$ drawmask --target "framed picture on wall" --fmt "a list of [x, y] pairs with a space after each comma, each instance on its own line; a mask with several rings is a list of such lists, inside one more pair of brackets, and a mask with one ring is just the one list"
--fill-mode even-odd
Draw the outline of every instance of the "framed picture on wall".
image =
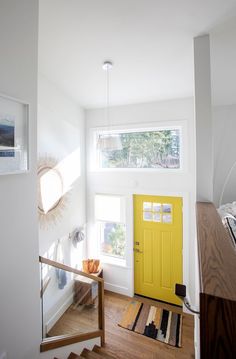
[[29, 143], [29, 104], [23, 102], [17, 99], [0, 94], [0, 175], [21, 173], [29, 171], [29, 156], [28, 151]]

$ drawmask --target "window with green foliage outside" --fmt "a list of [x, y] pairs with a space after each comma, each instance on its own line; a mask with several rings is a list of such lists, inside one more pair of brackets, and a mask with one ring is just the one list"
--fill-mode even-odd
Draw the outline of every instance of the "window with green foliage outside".
[[[180, 129], [172, 129], [165, 129], [137, 132], [136, 130], [132, 132], [131, 131], [116, 133], [116, 134], [120, 139], [121, 145], [121, 149], [99, 149], [98, 157], [99, 167], [102, 168], [145, 168], [168, 169], [180, 169]], [[104, 134], [100, 133], [98, 136], [98, 141]]]
[[114, 256], [124, 258], [125, 252], [125, 225], [120, 223], [111, 223], [107, 222], [109, 223], [102, 223], [100, 224], [101, 236], [101, 252], [102, 254]]

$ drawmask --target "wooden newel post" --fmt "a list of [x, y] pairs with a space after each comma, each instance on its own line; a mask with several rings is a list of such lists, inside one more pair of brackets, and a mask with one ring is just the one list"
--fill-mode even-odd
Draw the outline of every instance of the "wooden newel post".
[[105, 342], [105, 326], [104, 309], [104, 281], [102, 281], [98, 283], [99, 285], [99, 313], [98, 311], [99, 319], [99, 329], [102, 330], [101, 342], [101, 346], [104, 346]]

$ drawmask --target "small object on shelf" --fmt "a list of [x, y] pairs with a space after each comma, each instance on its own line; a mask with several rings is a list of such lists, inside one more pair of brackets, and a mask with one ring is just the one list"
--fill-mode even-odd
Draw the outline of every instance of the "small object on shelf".
[[82, 261], [83, 271], [86, 273], [90, 274], [99, 272], [100, 260], [96, 259], [87, 259]]

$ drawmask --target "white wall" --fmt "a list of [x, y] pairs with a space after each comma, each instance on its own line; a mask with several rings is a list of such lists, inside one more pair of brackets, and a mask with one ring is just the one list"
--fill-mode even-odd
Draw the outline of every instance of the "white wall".
[[[236, 58], [236, 17], [232, 17], [229, 21], [221, 24], [212, 30], [210, 34], [211, 56], [212, 97], [213, 107], [213, 128], [214, 150], [214, 204], [219, 207], [220, 201], [223, 203], [231, 202], [236, 200], [236, 190], [235, 186], [236, 176], [236, 165], [234, 166], [236, 159], [235, 135], [236, 131], [236, 72], [235, 68]], [[225, 183], [225, 188], [222, 200], [220, 199], [223, 189]], [[228, 179], [227, 177], [233, 165], [234, 167]]]
[[[193, 107], [193, 98], [184, 99], [152, 103], [115, 107], [110, 109], [110, 116], [115, 127], [118, 125], [123, 129], [135, 125], [143, 127], [149, 124], [156, 126], [161, 125], [177, 125], [182, 124], [184, 131], [184, 167], [182, 171], [178, 173], [162, 173], [154, 171], [139, 170], [99, 172], [93, 171], [89, 164], [87, 169], [87, 195], [88, 201], [87, 220], [89, 224], [88, 231], [88, 239], [90, 243], [89, 250], [89, 255], [94, 256], [98, 255], [97, 246], [95, 242], [94, 231], [94, 194], [101, 193], [121, 194], [126, 196], [127, 204], [127, 248], [128, 254], [126, 267], [121, 267], [109, 264], [103, 264], [104, 268], [105, 288], [128, 295], [133, 296], [133, 228], [132, 195], [135, 194], [178, 195], [184, 197], [184, 208], [183, 217], [184, 229], [183, 250], [184, 280], [192, 300], [194, 300], [195, 288], [195, 279], [194, 266], [191, 265], [194, 259], [195, 223], [195, 149]], [[103, 109], [86, 111], [87, 138], [87, 163], [90, 164], [90, 158], [92, 147], [92, 133], [91, 129], [101, 127], [106, 125], [104, 111]]]
[[210, 56], [210, 44], [209, 35], [205, 35], [194, 38], [194, 61], [195, 95], [195, 112], [196, 134], [196, 191], [197, 201], [208, 201], [212, 202], [213, 198], [213, 149], [212, 116], [211, 112], [212, 108], [211, 101], [211, 79]]
[[[84, 158], [85, 154], [84, 135], [84, 113], [82, 109], [59, 89], [42, 75], [39, 75], [38, 108], [38, 154], [39, 158], [50, 157], [55, 158], [57, 163], [66, 163], [62, 167], [61, 173], [65, 183], [68, 185], [66, 196], [65, 208], [61, 211], [61, 216], [56, 223], [49, 223], [45, 226], [39, 226], [39, 249], [40, 255], [56, 260], [56, 252], [58, 240], [60, 240], [64, 263], [74, 267], [80, 268], [85, 249], [85, 241], [80, 243], [77, 249], [73, 247], [72, 242], [69, 238], [69, 234], [77, 227], [83, 226], [86, 220], [85, 185], [85, 181]], [[72, 284], [68, 277], [67, 284], [63, 289], [59, 289], [55, 273], [55, 271], [51, 271], [51, 280], [45, 292], [44, 299], [44, 324], [52, 322], [68, 308], [72, 301], [67, 299], [72, 297]]]
[[[194, 68], [195, 90], [195, 115], [196, 137], [196, 195], [197, 201], [208, 201], [212, 202], [213, 198], [213, 135], [212, 114], [211, 91], [211, 73], [210, 50], [210, 42], [209, 35], [205, 35], [194, 38]], [[193, 259], [192, 265], [195, 269], [195, 302], [197, 307], [199, 308], [199, 295], [200, 289], [199, 270], [197, 254]], [[200, 358], [200, 323], [198, 315], [194, 315], [195, 329], [194, 327], [195, 350], [196, 358]], [[196, 244], [191, 249], [196, 253], [197, 253], [198, 247]]]
[[24, 100], [30, 104], [30, 123], [29, 134], [30, 144], [29, 149], [30, 165], [30, 172], [25, 174], [0, 176], [0, 226], [1, 230], [0, 251], [0, 349], [0, 355], [6, 350], [8, 359], [37, 359], [39, 354], [40, 334], [39, 272], [38, 267], [38, 242], [37, 219], [36, 163], [37, 155], [36, 151], [37, 85], [37, 50], [38, 0], [0, 0], [0, 47], [1, 51], [0, 70], [0, 92]]
[[221, 204], [236, 201], [236, 185], [235, 187], [236, 179], [236, 147], [235, 143], [236, 129], [236, 105], [230, 105], [228, 106], [215, 106], [213, 109], [213, 119], [214, 151], [214, 202], [217, 207], [220, 205], [220, 198], [222, 197]]
[[212, 95], [212, 100], [213, 106], [222, 106], [231, 105], [236, 103], [236, 73], [235, 69], [236, 55], [236, 16], [232, 12], [231, 16], [233, 16], [228, 20], [211, 29], [210, 34], [211, 62]]
[[69, 191], [66, 193], [67, 199], [65, 209], [61, 212], [62, 218], [55, 224], [48, 224], [47, 228], [40, 227], [39, 233], [40, 249], [40, 254], [43, 255], [55, 241], [61, 238], [65, 238], [76, 226], [84, 225], [86, 213], [85, 198], [85, 179], [84, 158], [85, 154], [84, 123], [84, 112], [78, 105], [69, 98], [53, 84], [40, 74], [39, 78], [38, 111], [38, 157], [41, 158], [48, 156], [55, 158], [57, 162], [68, 161], [68, 164], [72, 166], [72, 170], [71, 177], [68, 176], [68, 172], [63, 170], [62, 173], [63, 179], [67, 175], [69, 178], [67, 182], [71, 181], [67, 187]]

